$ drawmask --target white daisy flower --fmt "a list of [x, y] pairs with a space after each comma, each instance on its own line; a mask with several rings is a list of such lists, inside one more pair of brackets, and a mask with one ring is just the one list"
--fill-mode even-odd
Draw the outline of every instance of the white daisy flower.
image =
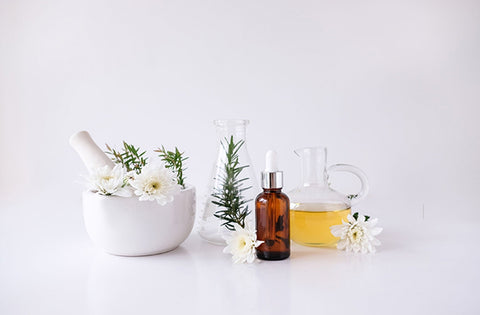
[[153, 165], [148, 165], [143, 167], [140, 174], [134, 175], [134, 179], [130, 181], [130, 185], [135, 189], [134, 191], [135, 195], [139, 196], [139, 201], [149, 200], [151, 201], [156, 200], [160, 205], [164, 205], [173, 200], [176, 193], [180, 191], [180, 187], [177, 183], [176, 176], [173, 172], [162, 165], [157, 166]]
[[340, 238], [337, 244], [337, 248], [341, 250], [345, 249], [348, 252], [375, 253], [375, 247], [381, 244], [379, 240], [375, 238], [384, 229], [379, 227], [375, 227], [379, 219], [371, 219], [362, 215], [356, 214], [347, 216], [348, 222], [341, 221], [344, 224], [332, 226], [330, 228], [333, 235]]
[[120, 196], [127, 197], [131, 196], [131, 192], [126, 185], [125, 178], [125, 174], [124, 170], [121, 165], [117, 165], [112, 169], [110, 166], [106, 165], [105, 166], [96, 168], [92, 170], [88, 178], [89, 184], [89, 188], [93, 191], [103, 195], [115, 195]]
[[232, 254], [232, 261], [235, 263], [253, 263], [256, 257], [256, 252], [255, 248], [262, 244], [264, 241], [257, 241], [256, 231], [247, 223], [245, 228], [242, 228], [239, 224], [234, 224], [235, 231], [232, 231], [229, 235], [224, 237], [226, 241], [227, 245], [222, 252]]

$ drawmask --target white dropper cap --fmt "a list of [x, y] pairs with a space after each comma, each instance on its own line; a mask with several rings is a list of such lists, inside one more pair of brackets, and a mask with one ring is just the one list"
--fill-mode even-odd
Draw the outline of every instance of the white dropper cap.
[[266, 154], [265, 159], [266, 157], [266, 165], [265, 170], [262, 174], [262, 187], [268, 189], [278, 189], [283, 187], [283, 172], [279, 171], [278, 164], [278, 160], [276, 151], [270, 150]]
[[273, 150], [269, 150], [266, 154], [266, 165], [265, 172], [274, 172], [278, 171], [278, 163], [277, 152]]

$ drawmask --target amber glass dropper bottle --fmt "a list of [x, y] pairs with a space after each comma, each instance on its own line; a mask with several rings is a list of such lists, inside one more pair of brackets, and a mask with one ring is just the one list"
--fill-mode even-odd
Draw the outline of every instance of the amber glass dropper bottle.
[[256, 197], [255, 204], [257, 240], [264, 241], [256, 250], [257, 258], [265, 260], [281, 260], [290, 257], [290, 237], [289, 198], [281, 190], [283, 186], [283, 172], [278, 170], [276, 152], [269, 150], [266, 155], [266, 168], [262, 175], [262, 184], [263, 192]]

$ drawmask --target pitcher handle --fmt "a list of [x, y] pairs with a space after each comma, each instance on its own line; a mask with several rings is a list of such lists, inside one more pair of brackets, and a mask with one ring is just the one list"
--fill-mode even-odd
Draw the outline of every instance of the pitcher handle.
[[327, 167], [327, 174], [334, 172], [348, 172], [354, 175], [360, 180], [361, 186], [360, 192], [349, 196], [354, 196], [351, 199], [351, 205], [357, 204], [361, 200], [368, 194], [369, 188], [368, 181], [366, 176], [364, 172], [359, 168], [352, 165], [344, 164], [335, 164]]

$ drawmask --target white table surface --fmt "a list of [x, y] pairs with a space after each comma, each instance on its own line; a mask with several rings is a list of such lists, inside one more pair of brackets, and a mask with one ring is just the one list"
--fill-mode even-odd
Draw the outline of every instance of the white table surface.
[[332, 249], [310, 248], [293, 244], [291, 258], [284, 261], [259, 263], [251, 265], [232, 265], [229, 255], [222, 254], [222, 247], [210, 245], [199, 238], [195, 232], [176, 250], [156, 256], [128, 258], [112, 256], [95, 249], [84, 230], [79, 197], [66, 196], [61, 200], [45, 193], [42, 199], [27, 198], [31, 201], [8, 200], [0, 202], [0, 314], [224, 314], [480, 314], [479, 297], [480, 270], [479, 237], [479, 220], [456, 219], [446, 220], [395, 218], [380, 219], [385, 231], [379, 236], [383, 244], [375, 255], [353, 255]]

